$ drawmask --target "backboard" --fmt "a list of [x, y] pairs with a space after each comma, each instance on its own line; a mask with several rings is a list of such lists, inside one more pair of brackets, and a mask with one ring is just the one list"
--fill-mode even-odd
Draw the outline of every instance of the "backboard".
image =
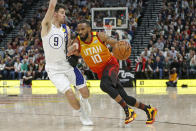
[[112, 28], [115, 29], [124, 29], [128, 28], [128, 8], [126, 7], [111, 7], [109, 8], [92, 8], [91, 10], [92, 16], [91, 14], [92, 20], [91, 18], [92, 29], [104, 29], [104, 25], [112, 25]]

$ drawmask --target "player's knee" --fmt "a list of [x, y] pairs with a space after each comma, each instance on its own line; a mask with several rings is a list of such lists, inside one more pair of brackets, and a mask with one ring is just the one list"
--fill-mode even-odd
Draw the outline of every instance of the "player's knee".
[[84, 98], [88, 98], [90, 95], [89, 91], [88, 91], [82, 94], [83, 99]]
[[79, 90], [83, 98], [88, 98], [90, 96], [89, 89], [86, 87], [84, 87], [80, 89]]
[[107, 93], [108, 94], [114, 99], [116, 98], [118, 94], [116, 90], [115, 92], [115, 88], [114, 90], [112, 83], [109, 81], [101, 81], [100, 87], [102, 91]]
[[100, 86], [101, 90], [107, 93], [108, 93], [108, 89], [110, 85], [108, 82], [102, 81], [101, 80]]
[[111, 79], [107, 76], [103, 77], [102, 77], [101, 81], [100, 86], [102, 90], [102, 91], [107, 92], [109, 87], [112, 87], [112, 83]]

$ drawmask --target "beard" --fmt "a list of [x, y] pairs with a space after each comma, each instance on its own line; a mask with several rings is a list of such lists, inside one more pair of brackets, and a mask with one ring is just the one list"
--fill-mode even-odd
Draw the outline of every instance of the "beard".
[[84, 37], [80, 37], [83, 42], [85, 42], [88, 37], [88, 32]]

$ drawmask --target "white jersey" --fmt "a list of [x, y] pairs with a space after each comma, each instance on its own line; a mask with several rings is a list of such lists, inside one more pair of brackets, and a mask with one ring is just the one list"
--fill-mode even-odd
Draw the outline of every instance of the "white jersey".
[[66, 41], [67, 41], [65, 37], [66, 33], [63, 32], [63, 27], [58, 28], [54, 25], [52, 24], [51, 28], [48, 34], [42, 38], [43, 43], [43, 47], [45, 55], [46, 65], [46, 69], [50, 69], [57, 70], [57, 71], [68, 70], [72, 69], [73, 71], [73, 68], [69, 63], [66, 58]]

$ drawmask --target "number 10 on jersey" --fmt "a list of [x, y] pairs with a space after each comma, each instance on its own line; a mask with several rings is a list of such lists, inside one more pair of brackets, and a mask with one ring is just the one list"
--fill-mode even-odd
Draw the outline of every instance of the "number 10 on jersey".
[[96, 64], [102, 62], [102, 60], [99, 54], [95, 54], [97, 55], [91, 56], [91, 57], [94, 63]]

